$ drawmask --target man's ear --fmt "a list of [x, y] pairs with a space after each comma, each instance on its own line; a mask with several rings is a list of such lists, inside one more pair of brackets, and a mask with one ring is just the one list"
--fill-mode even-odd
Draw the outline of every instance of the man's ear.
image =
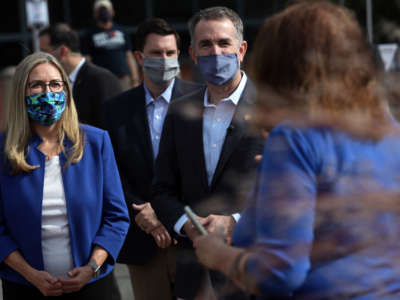
[[67, 46], [63, 45], [62, 44], [59, 48], [59, 54], [60, 58], [64, 58], [64, 57], [68, 56], [71, 51], [70, 50]]
[[143, 57], [142, 52], [136, 50], [136, 51], [133, 52], [134, 56], [135, 56], [136, 60], [141, 67], [143, 67], [144, 63], [144, 61]]
[[195, 52], [193, 48], [191, 47], [193, 46], [189, 46], [189, 53], [192, 59], [197, 66], [197, 55], [196, 57]]
[[239, 57], [238, 57], [240, 62], [243, 62], [243, 60], [247, 50], [247, 43], [246, 41], [242, 41], [242, 43], [239, 49]]

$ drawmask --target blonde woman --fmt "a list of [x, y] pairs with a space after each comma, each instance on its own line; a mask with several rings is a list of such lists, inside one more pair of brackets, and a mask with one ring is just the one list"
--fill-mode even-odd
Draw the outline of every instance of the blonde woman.
[[0, 275], [3, 285], [3, 299], [43, 299], [47, 296], [59, 296], [70, 299], [110, 299], [110, 273], [128, 229], [129, 220], [111, 144], [107, 133], [97, 128], [79, 124], [67, 75], [53, 56], [39, 52], [26, 57], [17, 67], [12, 83], [11, 93], [6, 110], [6, 131], [0, 138], [0, 243]]

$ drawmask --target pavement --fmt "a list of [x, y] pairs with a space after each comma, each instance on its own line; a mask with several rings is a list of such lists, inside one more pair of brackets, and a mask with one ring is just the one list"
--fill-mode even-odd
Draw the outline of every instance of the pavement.
[[[134, 300], [133, 293], [131, 286], [128, 268], [124, 265], [120, 264], [117, 264], [114, 271], [117, 281], [121, 295], [121, 300]], [[3, 300], [2, 291], [2, 287], [0, 283], [0, 300]]]
[[121, 295], [121, 300], [134, 300], [134, 298], [131, 284], [129, 272], [127, 266], [122, 264], [116, 264], [115, 270], [114, 273], [116, 277], [117, 283], [118, 284]]

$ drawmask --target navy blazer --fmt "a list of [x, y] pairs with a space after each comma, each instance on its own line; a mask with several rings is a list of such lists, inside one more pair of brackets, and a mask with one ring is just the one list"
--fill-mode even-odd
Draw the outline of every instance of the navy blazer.
[[[62, 169], [63, 180], [69, 225], [72, 254], [75, 268], [88, 263], [94, 245], [99, 245], [108, 251], [109, 256], [102, 268], [100, 278], [110, 273], [126, 236], [129, 225], [129, 217], [126, 205], [110, 139], [107, 132], [90, 126], [82, 125], [85, 136], [84, 154], [80, 161]], [[18, 250], [29, 264], [34, 268], [44, 270], [42, 251], [41, 225], [45, 156], [37, 147], [41, 143], [41, 139], [36, 135], [30, 140], [27, 153], [27, 162], [31, 165], [39, 165], [39, 168], [29, 173], [23, 172], [16, 175], [9, 175], [9, 168], [5, 165], [4, 152], [4, 135], [0, 135], [0, 197], [0, 277], [16, 283], [29, 284], [22, 276], [4, 263], [4, 259], [14, 250]], [[61, 152], [60, 160], [62, 167], [66, 162], [66, 157]], [[71, 143], [67, 140], [64, 145], [66, 150]]]
[[[151, 201], [151, 186], [154, 170], [154, 165], [153, 150], [147, 116], [145, 96], [145, 92], [143, 84], [121, 94], [113, 99], [105, 103], [104, 114], [105, 112], [104, 123], [105, 127], [109, 132], [115, 151], [115, 154], [122, 181], [125, 197], [129, 207], [129, 211], [132, 223], [128, 232], [126, 240], [118, 258], [118, 262], [126, 264], [131, 264], [142, 265], [148, 263], [153, 256], [157, 247], [153, 237], [145, 232], [137, 226], [134, 220], [134, 212], [131, 207], [131, 203], [140, 204]], [[176, 78], [171, 97], [172, 104], [175, 99], [196, 90], [200, 89], [201, 85], [194, 83], [184, 81]]]
[[103, 128], [102, 118], [103, 116], [103, 103], [107, 100], [121, 93], [122, 89], [121, 85], [117, 77], [108, 70], [93, 64], [86, 61], [82, 66], [77, 75], [73, 88], [73, 96], [80, 122], [97, 127]]

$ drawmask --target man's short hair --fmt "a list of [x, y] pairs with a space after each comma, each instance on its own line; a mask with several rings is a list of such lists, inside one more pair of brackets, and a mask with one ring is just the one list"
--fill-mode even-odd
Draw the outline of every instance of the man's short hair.
[[243, 23], [241, 19], [237, 13], [231, 9], [226, 7], [220, 6], [216, 6], [214, 7], [210, 7], [199, 11], [189, 20], [188, 24], [192, 48], [194, 45], [194, 34], [196, 25], [202, 20], [214, 20], [229, 19], [233, 23], [236, 33], [237, 39], [240, 45], [243, 40]]
[[175, 36], [177, 47], [178, 50], [180, 46], [180, 38], [178, 34], [164, 19], [158, 18], [151, 18], [146, 20], [139, 25], [135, 34], [135, 42], [136, 50], [143, 51], [146, 41], [148, 35], [154, 33], [163, 36], [171, 35], [171, 34]]
[[63, 45], [68, 47], [72, 51], [70, 52], [79, 53], [80, 51], [80, 46], [79, 37], [78, 33], [74, 30], [68, 25], [63, 23], [58, 23], [58, 24], [48, 27], [39, 32], [39, 36], [49, 35], [50, 39], [50, 45], [55, 48]]

